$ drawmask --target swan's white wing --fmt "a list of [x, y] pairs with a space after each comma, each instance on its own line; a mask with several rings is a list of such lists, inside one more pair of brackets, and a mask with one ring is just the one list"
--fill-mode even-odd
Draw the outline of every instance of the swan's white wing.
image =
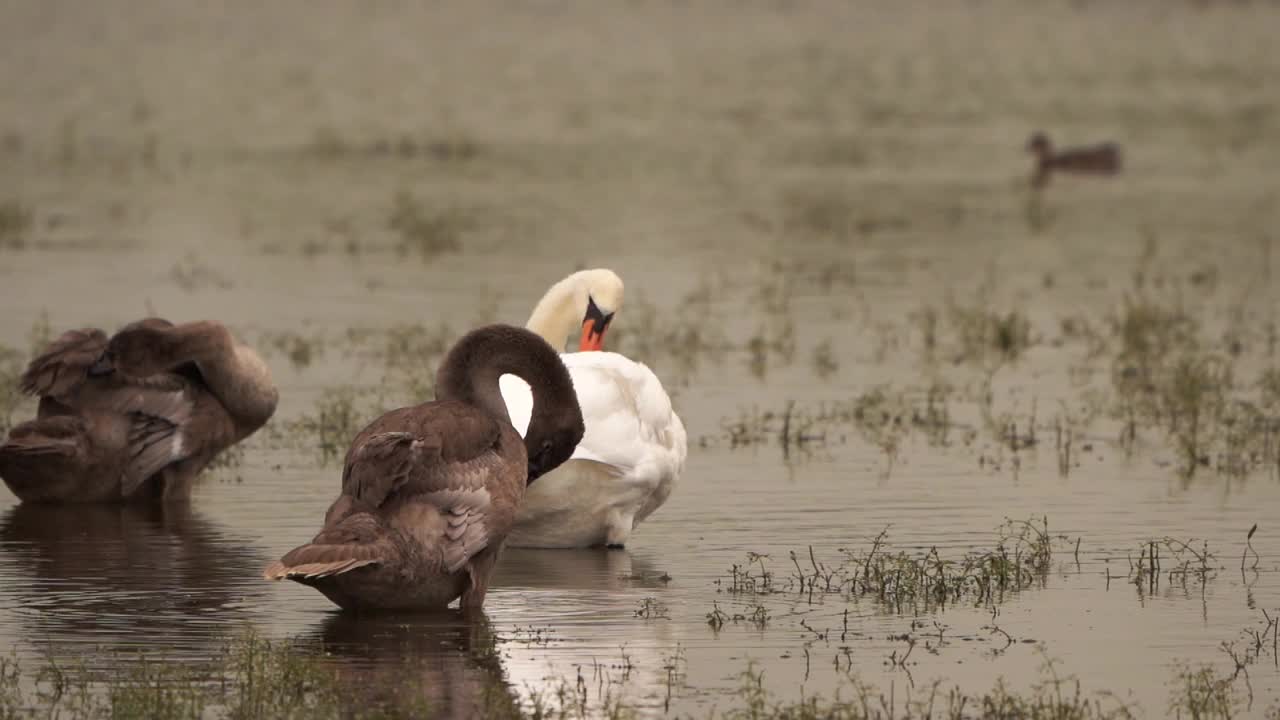
[[580, 404], [588, 428], [580, 445], [585, 457], [614, 466], [629, 474], [636, 473], [648, 477], [661, 471], [648, 466], [654, 463], [683, 465], [686, 448], [683, 426], [673, 411], [670, 400], [658, 379], [648, 367], [616, 353], [600, 352], [586, 352], [561, 355], [574, 381]]

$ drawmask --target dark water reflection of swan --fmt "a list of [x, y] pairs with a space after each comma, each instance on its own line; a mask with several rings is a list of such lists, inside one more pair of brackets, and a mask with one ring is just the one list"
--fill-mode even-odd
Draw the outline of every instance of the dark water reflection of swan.
[[21, 503], [0, 516], [0, 645], [14, 645], [21, 641], [43, 645], [100, 645], [108, 648], [165, 647], [167, 651], [206, 653], [236, 631], [234, 626], [251, 618], [249, 609], [265, 593], [256, 572], [266, 561], [265, 555], [242, 538], [230, 535], [182, 503], [165, 506], [46, 506]]
[[507, 686], [494, 633], [484, 613], [465, 614], [453, 610], [427, 614], [362, 616], [343, 613], [330, 614], [313, 636], [299, 638], [300, 644], [322, 649], [336, 666], [342, 686], [350, 688], [349, 699], [360, 710], [378, 709], [393, 716], [459, 718], [514, 716], [516, 699]]
[[[381, 712], [392, 716], [461, 718], [513, 716], [519, 703], [516, 686], [547, 690], [524, 661], [515, 679], [503, 661], [509, 653], [521, 654], [525, 648], [498, 641], [487, 615], [451, 610], [424, 614], [363, 615], [337, 612], [328, 615], [316, 629], [295, 639], [299, 647], [322, 656], [335, 667], [353, 710]], [[595, 550], [532, 550], [507, 548], [495, 572], [494, 586], [503, 589], [495, 599], [501, 606], [509, 594], [532, 590], [542, 592], [541, 599], [555, 607], [560, 591], [587, 606], [608, 602], [608, 592], [658, 583], [662, 572], [626, 553]], [[503, 622], [521, 623], [523, 616], [512, 607], [503, 607]], [[592, 601], [582, 602], [583, 590]], [[620, 600], [630, 608], [630, 599]]]
[[650, 562], [625, 551], [593, 549], [537, 549], [507, 548], [497, 564], [492, 585], [498, 587], [574, 590], [617, 590], [640, 587], [654, 587], [662, 585], [663, 572]]

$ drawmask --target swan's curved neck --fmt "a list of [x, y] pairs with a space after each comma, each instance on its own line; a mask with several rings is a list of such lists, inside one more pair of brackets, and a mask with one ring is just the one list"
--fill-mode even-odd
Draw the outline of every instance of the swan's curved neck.
[[239, 423], [241, 432], [246, 435], [263, 425], [274, 413], [279, 397], [268, 366], [256, 352], [236, 339], [226, 327], [217, 322], [203, 321], [174, 326], [167, 330], [175, 342], [167, 363], [171, 368], [187, 361], [194, 362], [205, 382], [222, 405]]
[[563, 431], [566, 424], [581, 423], [581, 416], [571, 378], [556, 352], [532, 332], [511, 326], [493, 325], [467, 333], [449, 352], [437, 373], [437, 399], [458, 400], [474, 406], [510, 424], [510, 417], [500, 390], [499, 379], [503, 374], [516, 374], [528, 383], [532, 392], [533, 406], [524, 444], [531, 453], [540, 451], [545, 441]]
[[535, 307], [525, 327], [539, 336], [559, 352], [566, 348], [569, 338], [580, 329], [583, 319], [578, 311], [576, 276], [571, 276], [552, 286]]

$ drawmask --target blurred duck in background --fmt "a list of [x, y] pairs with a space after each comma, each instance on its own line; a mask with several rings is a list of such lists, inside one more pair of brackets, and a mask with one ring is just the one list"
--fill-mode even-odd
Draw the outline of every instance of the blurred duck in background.
[[1108, 176], [1117, 174], [1121, 168], [1121, 150], [1117, 144], [1108, 142], [1096, 145], [1064, 149], [1055, 151], [1047, 135], [1042, 132], [1037, 132], [1032, 135], [1027, 144], [1027, 150], [1036, 157], [1036, 166], [1031, 182], [1033, 188], [1040, 189], [1047, 185], [1053, 173], [1063, 173]]

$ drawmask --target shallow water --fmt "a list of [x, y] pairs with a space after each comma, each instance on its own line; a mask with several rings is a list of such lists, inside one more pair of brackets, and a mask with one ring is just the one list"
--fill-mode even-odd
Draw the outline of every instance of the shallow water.
[[[353, 622], [308, 588], [259, 580], [263, 565], [314, 534], [341, 477], [317, 452], [252, 438], [240, 466], [208, 474], [187, 510], [20, 507], [0, 489], [0, 643], [23, 656], [78, 654], [107, 664], [115, 650], [145, 648], [174, 657], [206, 658], [247, 622], [269, 635], [325, 644], [355, 684], [394, 687], [411, 667], [448, 708], [496, 681], [524, 698], [582, 674], [594, 692], [619, 694], [661, 715], [721, 708], [751, 660], [784, 698], [835, 690], [851, 675], [902, 692], [938, 681], [979, 693], [1003, 676], [1012, 688], [1030, 688], [1047, 656], [1090, 690], [1109, 690], [1159, 716], [1166, 708], [1175, 660], [1226, 664], [1220, 645], [1280, 606], [1276, 548], [1280, 487], [1266, 470], [1233, 479], [1207, 471], [1184, 481], [1171, 446], [1150, 429], [1131, 457], [1116, 445], [1118, 424], [1104, 417], [1085, 427], [1077, 467], [1060, 476], [1050, 440], [1052, 420], [1109, 379], [1110, 365], [1056, 342], [1064, 316], [1102, 318], [1141, 287], [1192, 309], [1206, 338], [1239, 337], [1243, 378], [1273, 363], [1265, 342], [1278, 305], [1269, 240], [1280, 218], [1274, 169], [1280, 160], [1276, 7], [1145, 3], [1115, 7], [979, 2], [944, 9], [918, 2], [883, 8], [788, 4], [542, 3], [521, 6], [279, 3], [222, 11], [142, 1], [119, 7], [33, 1], [6, 2], [1, 32], [0, 202], [19, 201], [36, 214], [21, 246], [0, 242], [0, 343], [27, 351], [31, 325], [115, 327], [152, 311], [177, 321], [214, 316], [265, 348], [283, 393], [277, 423], [311, 412], [327, 387], [378, 382], [381, 362], [330, 344], [303, 368], [265, 347], [274, 332], [340, 336], [350, 328], [522, 321], [547, 285], [578, 266], [611, 266], [627, 280], [628, 302], [615, 324], [625, 348], [660, 372], [691, 435], [690, 459], [678, 490], [621, 551], [508, 551], [485, 609], [501, 651], [496, 661], [477, 657], [473, 628], [448, 619]], [[874, 601], [785, 593], [750, 598], [724, 592], [730, 567], [759, 552], [781, 580], [792, 571], [789, 551], [833, 563], [839, 548], [865, 548], [887, 526], [893, 547], [957, 558], [995, 545], [1002, 521], [1045, 516], [1060, 541], [1046, 581], [997, 605], [898, 613]], [[784, 453], [775, 442], [732, 449], [722, 424], [748, 412], [850, 400], [877, 384], [920, 388], [939, 378], [957, 387], [949, 445], [909, 435], [894, 462], [849, 426], [830, 430], [826, 442]], [[924, 353], [916, 313], [953, 301], [1027, 313], [1034, 346], [991, 378], [994, 411], [1040, 422], [1041, 446], [1011, 454], [984, 426], [978, 402], [984, 371]], [[1111, 180], [1055, 178], [1033, 223], [1022, 143], [1037, 127], [1066, 142], [1120, 141], [1126, 172]], [[1206, 585], [1166, 583], [1150, 594], [1124, 578], [1142, 542], [1166, 536], [1207, 540], [1222, 569]], [[402, 190], [431, 206], [461, 209], [461, 253], [399, 255], [386, 215]], [[635, 329], [644, 312], [659, 326], [692, 321], [707, 343], [733, 346], [682, 364], [679, 348], [644, 346]], [[783, 337], [790, 326], [796, 353], [765, 352], [765, 368], [752, 367], [748, 337]], [[1254, 713], [1280, 699], [1275, 667], [1253, 669]], [[708, 626], [712, 606], [748, 616], [760, 602], [771, 620]], [[1238, 572], [1246, 531], [1257, 522], [1258, 571]], [[444, 160], [427, 144], [462, 139], [476, 155]], [[920, 640], [904, 669], [887, 662], [908, 633]], [[826, 340], [839, 367], [823, 377], [811, 357]], [[651, 596], [669, 617], [636, 615]]]

